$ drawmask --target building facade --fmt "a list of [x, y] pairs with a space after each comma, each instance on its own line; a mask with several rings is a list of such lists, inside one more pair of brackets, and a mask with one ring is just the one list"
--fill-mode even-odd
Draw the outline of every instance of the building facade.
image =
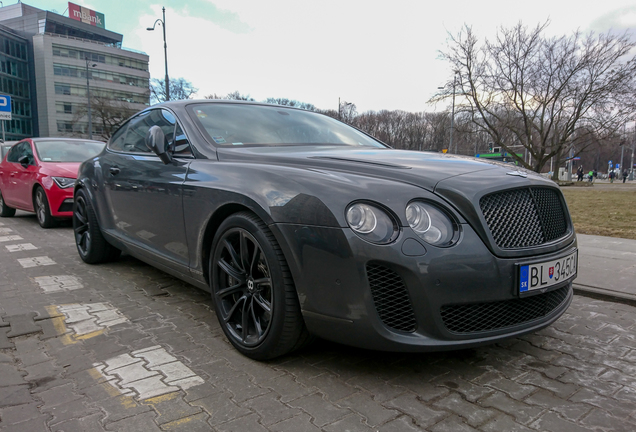
[[0, 8], [0, 24], [11, 29], [26, 41], [28, 58], [26, 67], [30, 76], [30, 111], [33, 119], [32, 136], [60, 136], [89, 137], [89, 111], [92, 125], [92, 137], [98, 139], [107, 139], [121, 120], [149, 105], [149, 76], [148, 67], [149, 57], [144, 53], [122, 48], [123, 35], [89, 24], [20, 3]]
[[4, 130], [3, 136], [6, 141], [18, 140], [32, 136], [35, 130], [33, 122], [32, 109], [30, 71], [32, 67], [29, 63], [29, 52], [27, 39], [20, 36], [11, 29], [0, 25], [0, 94], [10, 96], [12, 103], [12, 120], [0, 120], [3, 124]]

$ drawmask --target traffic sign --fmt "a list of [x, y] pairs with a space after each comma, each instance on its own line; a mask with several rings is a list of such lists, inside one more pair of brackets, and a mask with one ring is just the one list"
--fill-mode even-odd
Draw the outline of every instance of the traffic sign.
[[0, 95], [0, 120], [12, 120], [11, 105], [11, 97], [7, 95]]

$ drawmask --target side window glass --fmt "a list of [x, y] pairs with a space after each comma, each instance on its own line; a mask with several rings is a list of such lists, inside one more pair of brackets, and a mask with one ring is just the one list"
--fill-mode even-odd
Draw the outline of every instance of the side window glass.
[[22, 142], [12, 147], [6, 160], [9, 162], [19, 163], [19, 159], [23, 156], [29, 157], [29, 162], [31, 165], [34, 161], [33, 157], [33, 153], [30, 144], [27, 142]]
[[109, 148], [116, 151], [122, 151], [124, 146], [124, 140], [126, 135], [126, 131], [129, 123], [126, 123], [125, 125], [116, 131], [114, 135], [110, 139], [108, 146]]
[[35, 165], [35, 161], [33, 153], [33, 149], [29, 143], [24, 143], [25, 145], [25, 154], [28, 158], [28, 163], [32, 165]]
[[135, 153], [149, 153], [152, 151], [146, 146], [145, 139], [149, 129], [153, 126], [159, 126], [163, 131], [168, 143], [172, 142], [174, 137], [175, 125], [175, 119], [171, 112], [164, 109], [154, 109], [145, 112], [132, 119], [129, 123], [123, 142], [123, 151]]
[[161, 114], [160, 121], [155, 124], [160, 126], [164, 133], [166, 139], [169, 144], [173, 141], [174, 137], [176, 120], [173, 114], [169, 111], [165, 109], [161, 109]]
[[175, 130], [175, 136], [174, 140], [171, 144], [174, 156], [180, 157], [191, 157], [193, 154], [190, 147], [189, 142], [187, 138], [180, 125], [177, 122]]
[[130, 121], [127, 130], [123, 145], [123, 151], [137, 153], [149, 153], [150, 149], [145, 145], [145, 137], [149, 129], [153, 125], [151, 118], [153, 111], [159, 111], [157, 110], [153, 110], [142, 113]]
[[18, 163], [18, 160], [20, 156], [20, 148], [22, 147], [22, 143], [20, 144], [14, 145], [9, 151], [7, 158], [8, 163], [9, 162]]

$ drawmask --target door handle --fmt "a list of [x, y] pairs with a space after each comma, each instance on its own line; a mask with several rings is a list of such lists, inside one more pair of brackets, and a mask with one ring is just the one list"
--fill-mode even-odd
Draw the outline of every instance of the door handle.
[[111, 167], [110, 166], [109, 171], [111, 175], [116, 175], [120, 172], [120, 168], [116, 167]]

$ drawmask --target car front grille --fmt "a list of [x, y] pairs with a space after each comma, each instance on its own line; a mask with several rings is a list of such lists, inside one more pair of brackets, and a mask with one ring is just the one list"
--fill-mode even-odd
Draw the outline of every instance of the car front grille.
[[405, 285], [401, 278], [397, 273], [390, 269], [381, 265], [373, 264], [369, 264], [366, 268], [372, 295], [376, 309], [383, 323], [390, 328], [405, 332], [414, 332], [416, 327], [416, 322], [412, 305]]
[[557, 239], [567, 234], [568, 229], [565, 209], [557, 191], [553, 189], [537, 187], [511, 190], [489, 194], [480, 199], [480, 207], [488, 226], [497, 245], [502, 249], [514, 249], [540, 245]]
[[441, 309], [441, 316], [445, 325], [450, 332], [464, 334], [491, 331], [529, 322], [546, 316], [558, 307], [566, 300], [570, 287], [566, 286], [556, 290], [523, 298], [495, 302], [444, 306]]

